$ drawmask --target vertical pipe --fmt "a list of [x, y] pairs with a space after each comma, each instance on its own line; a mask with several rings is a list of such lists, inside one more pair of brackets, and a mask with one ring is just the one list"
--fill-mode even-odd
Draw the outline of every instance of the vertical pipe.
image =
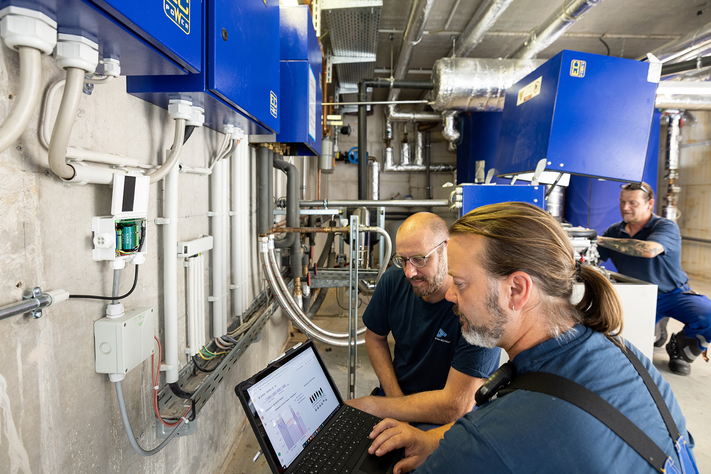
[[360, 82], [359, 86], [358, 101], [362, 104], [358, 106], [358, 200], [366, 199], [367, 189], [366, 177], [367, 171], [367, 106], [363, 104], [367, 99], [367, 88], [364, 82]]
[[243, 262], [244, 253], [239, 250], [244, 247], [240, 225], [240, 196], [242, 183], [240, 181], [240, 168], [242, 159], [241, 152], [241, 147], [239, 144], [233, 155], [231, 165], [231, 230], [232, 284], [230, 287], [232, 291], [232, 306], [234, 316], [241, 315], [241, 307], [242, 305], [240, 287], [241, 283], [240, 276], [240, 269]]
[[224, 280], [221, 270], [223, 261], [225, 257], [223, 254], [223, 235], [222, 204], [223, 186], [224, 182], [222, 174], [223, 170], [223, 160], [218, 160], [215, 164], [211, 175], [212, 189], [211, 201], [212, 213], [213, 235], [214, 245], [212, 253], [212, 277], [213, 281], [212, 300], [213, 303], [212, 308], [213, 312], [212, 317], [213, 324], [212, 331], [212, 337], [218, 337], [224, 335], [224, 331], [222, 325], [223, 300], [222, 296], [224, 292], [223, 284]]
[[196, 286], [195, 276], [194, 257], [191, 257], [184, 260], [184, 266], [187, 270], [187, 287], [186, 291], [187, 295], [187, 322], [188, 329], [186, 354], [188, 355], [188, 358], [194, 354], [196, 343], [196, 302], [195, 298], [197, 289]]
[[165, 179], [165, 186], [164, 217], [169, 222], [163, 226], [163, 249], [164, 271], [163, 279], [164, 299], [165, 353], [164, 359], [167, 367], [166, 374], [166, 384], [178, 382], [178, 316], [177, 312], [178, 304], [177, 279], [177, 233], [179, 182], [179, 166], [174, 166], [167, 175]]
[[[430, 131], [429, 130], [424, 133], [424, 142], [423, 151], [424, 155], [425, 167], [425, 172], [426, 184], [425, 188], [426, 192], [425, 199], [432, 199], [431, 174], [430, 172], [431, 160]], [[433, 212], [433, 208], [429, 207], [428, 212]]]
[[258, 150], [257, 162], [258, 174], [258, 234], [263, 235], [269, 233], [270, 227], [269, 222], [269, 196], [270, 186], [269, 184], [272, 171], [272, 167], [269, 161], [269, 150], [266, 146], [262, 146]]
[[197, 290], [198, 288], [197, 301], [198, 308], [197, 315], [198, 327], [196, 353], [201, 345], [205, 342], [206, 338], [205, 321], [205, 259], [203, 255], [198, 255], [197, 278]]
[[223, 160], [223, 168], [222, 170], [223, 184], [221, 199], [222, 203], [222, 213], [220, 217], [222, 221], [222, 250], [223, 258], [220, 264], [220, 270], [222, 278], [223, 290], [221, 297], [222, 299], [221, 326], [225, 335], [227, 330], [228, 313], [230, 309], [228, 302], [229, 290], [231, 278], [230, 251], [230, 219], [229, 215], [230, 203], [230, 162], [234, 160], [234, 155], [231, 156], [226, 156]]
[[[242, 159], [241, 163], [242, 171], [241, 173], [242, 183], [240, 187], [242, 191], [242, 198], [240, 207], [242, 214], [242, 231], [244, 246], [247, 251], [247, 255], [252, 255], [251, 236], [251, 226], [252, 218], [250, 209], [253, 207], [250, 205], [251, 199], [251, 151], [246, 140], [244, 138], [240, 146]], [[249, 257], [246, 255], [242, 265], [242, 276], [241, 280], [242, 284], [242, 303], [243, 301], [242, 313], [244, 313], [248, 307], [249, 297], [248, 289], [249, 273]]]
[[677, 111], [667, 116], [667, 140], [665, 154], [665, 167], [667, 171], [667, 191], [664, 199], [663, 212], [663, 216], [674, 221], [678, 219], [678, 211], [677, 204], [680, 187], [676, 184], [676, 180], [679, 176], [679, 165], [681, 134], [681, 119], [683, 114]]

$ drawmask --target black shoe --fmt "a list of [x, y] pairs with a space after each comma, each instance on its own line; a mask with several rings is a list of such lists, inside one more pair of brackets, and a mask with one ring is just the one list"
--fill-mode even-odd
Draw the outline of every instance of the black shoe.
[[681, 349], [677, 340], [678, 334], [673, 334], [666, 346], [666, 350], [670, 357], [669, 364], [669, 369], [674, 373], [680, 375], [690, 375], [690, 363], [681, 355]]
[[658, 322], [655, 327], [655, 333], [656, 339], [654, 343], [654, 347], [662, 347], [666, 343], [668, 335], [667, 330], [668, 317], [664, 317]]

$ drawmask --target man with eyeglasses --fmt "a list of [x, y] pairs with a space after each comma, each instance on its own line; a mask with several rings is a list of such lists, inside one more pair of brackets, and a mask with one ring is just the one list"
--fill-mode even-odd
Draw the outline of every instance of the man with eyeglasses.
[[[396, 238], [396, 254], [391, 261], [395, 264], [384, 273], [363, 316], [363, 321], [367, 328], [365, 337], [368, 354], [381, 386], [379, 396], [370, 396], [347, 401], [351, 405], [382, 418], [389, 417], [403, 421], [441, 425], [452, 422], [471, 410], [475, 404], [475, 393], [482, 384], [499, 367], [500, 353], [499, 348], [487, 349], [467, 344], [461, 333], [459, 317], [453, 313], [453, 304], [445, 300], [445, 296], [453, 281], [447, 270], [448, 229], [444, 220], [434, 214], [422, 212], [409, 217], [399, 228]], [[387, 339], [391, 332], [395, 341], [394, 357], [392, 359]]]
[[[681, 267], [681, 238], [679, 228], [674, 221], [654, 215], [654, 190], [645, 182], [623, 184], [620, 196], [620, 210], [623, 220], [609, 227], [597, 241], [601, 261], [611, 259], [619, 273], [658, 285], [656, 322], [668, 316], [685, 324], [683, 330], [672, 335], [665, 349], [669, 355], [669, 368], [674, 374], [690, 375], [690, 364], [707, 349], [711, 336], [711, 300], [693, 291], [688, 284], [688, 277]], [[660, 348], [666, 340], [666, 330], [655, 345]]]

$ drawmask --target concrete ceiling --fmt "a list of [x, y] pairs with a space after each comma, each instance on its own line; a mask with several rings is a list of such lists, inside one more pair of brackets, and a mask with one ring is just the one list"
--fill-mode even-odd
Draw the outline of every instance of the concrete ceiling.
[[[614, 56], [636, 59], [672, 40], [680, 37], [704, 24], [711, 22], [711, 10], [706, 2], [695, 0], [603, 0], [591, 9], [561, 37], [537, 56], [545, 60], [565, 49], [601, 54], [609, 54]], [[499, 58], [505, 56], [523, 42], [529, 32], [562, 7], [562, 0], [515, 0], [499, 19], [483, 40], [468, 56], [479, 58]], [[484, 0], [436, 0], [425, 27], [426, 32], [414, 51], [410, 69], [431, 69], [436, 60], [447, 55], [452, 48], [452, 40], [459, 36]], [[396, 63], [411, 0], [384, 0], [381, 8], [375, 71], [376, 77], [388, 77], [392, 57]], [[400, 100], [420, 98], [418, 91], [403, 91]], [[410, 72], [408, 79], [428, 79], [428, 74]], [[379, 90], [374, 93], [375, 100], [384, 100], [386, 92]], [[448, 28], [444, 28], [454, 8], [454, 12]], [[328, 45], [328, 34], [324, 39]]]

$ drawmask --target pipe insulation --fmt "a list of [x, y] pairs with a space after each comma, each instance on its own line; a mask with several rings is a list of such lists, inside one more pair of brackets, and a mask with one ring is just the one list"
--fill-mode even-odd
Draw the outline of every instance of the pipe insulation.
[[711, 23], [702, 26], [682, 37], [669, 42], [652, 51], [650, 53], [663, 63], [675, 63], [696, 58], [707, 54], [711, 48]]
[[224, 181], [223, 174], [224, 160], [220, 159], [215, 162], [211, 179], [211, 204], [212, 230], [214, 245], [212, 253], [212, 298], [212, 320], [213, 324], [212, 331], [212, 337], [220, 337], [226, 333], [226, 315], [224, 306], [225, 300], [225, 283], [224, 266], [226, 255], [224, 255], [224, 221], [223, 217], [224, 211]]
[[494, 25], [504, 11], [509, 7], [513, 0], [485, 0], [481, 4], [472, 18], [456, 41], [456, 47], [451, 50], [448, 56], [453, 57], [467, 57], [473, 50], [484, 38], [486, 34]]
[[[297, 227], [299, 224], [299, 190], [300, 186], [298, 170], [296, 166], [279, 158], [273, 160], [273, 168], [284, 172], [287, 176], [286, 215], [286, 227]], [[286, 238], [279, 241], [275, 241], [275, 248], [287, 248], [291, 247], [293, 251], [295, 241], [299, 240], [297, 235], [293, 234], [288, 234]], [[301, 271], [294, 273], [295, 266], [300, 264], [301, 259], [299, 254], [298, 262], [294, 262], [296, 256], [292, 253], [292, 276], [299, 278]], [[299, 248], [298, 253], [301, 253]]]
[[28, 124], [40, 97], [41, 67], [41, 52], [37, 49], [25, 46], [19, 46], [20, 69], [19, 86], [12, 108], [0, 127], [0, 153], [4, 151], [21, 136]]
[[564, 33], [574, 25], [592, 8], [602, 2], [602, 0], [574, 0], [569, 4], [564, 0], [548, 18], [541, 24], [531, 31], [529, 35], [519, 46], [505, 57], [511, 59], [530, 59], [534, 58], [553, 43]]
[[258, 234], [263, 235], [268, 234], [271, 228], [269, 210], [269, 202], [272, 198], [269, 194], [270, 189], [269, 182], [271, 181], [272, 165], [269, 156], [270, 150], [265, 146], [261, 146], [258, 150], [257, 162], [258, 172]]
[[432, 75], [434, 86], [432, 94], [432, 108], [436, 111], [482, 111], [487, 112], [503, 110], [504, 103], [507, 89], [533, 71], [546, 61], [540, 60], [487, 59], [469, 58], [442, 58], [435, 62]]

